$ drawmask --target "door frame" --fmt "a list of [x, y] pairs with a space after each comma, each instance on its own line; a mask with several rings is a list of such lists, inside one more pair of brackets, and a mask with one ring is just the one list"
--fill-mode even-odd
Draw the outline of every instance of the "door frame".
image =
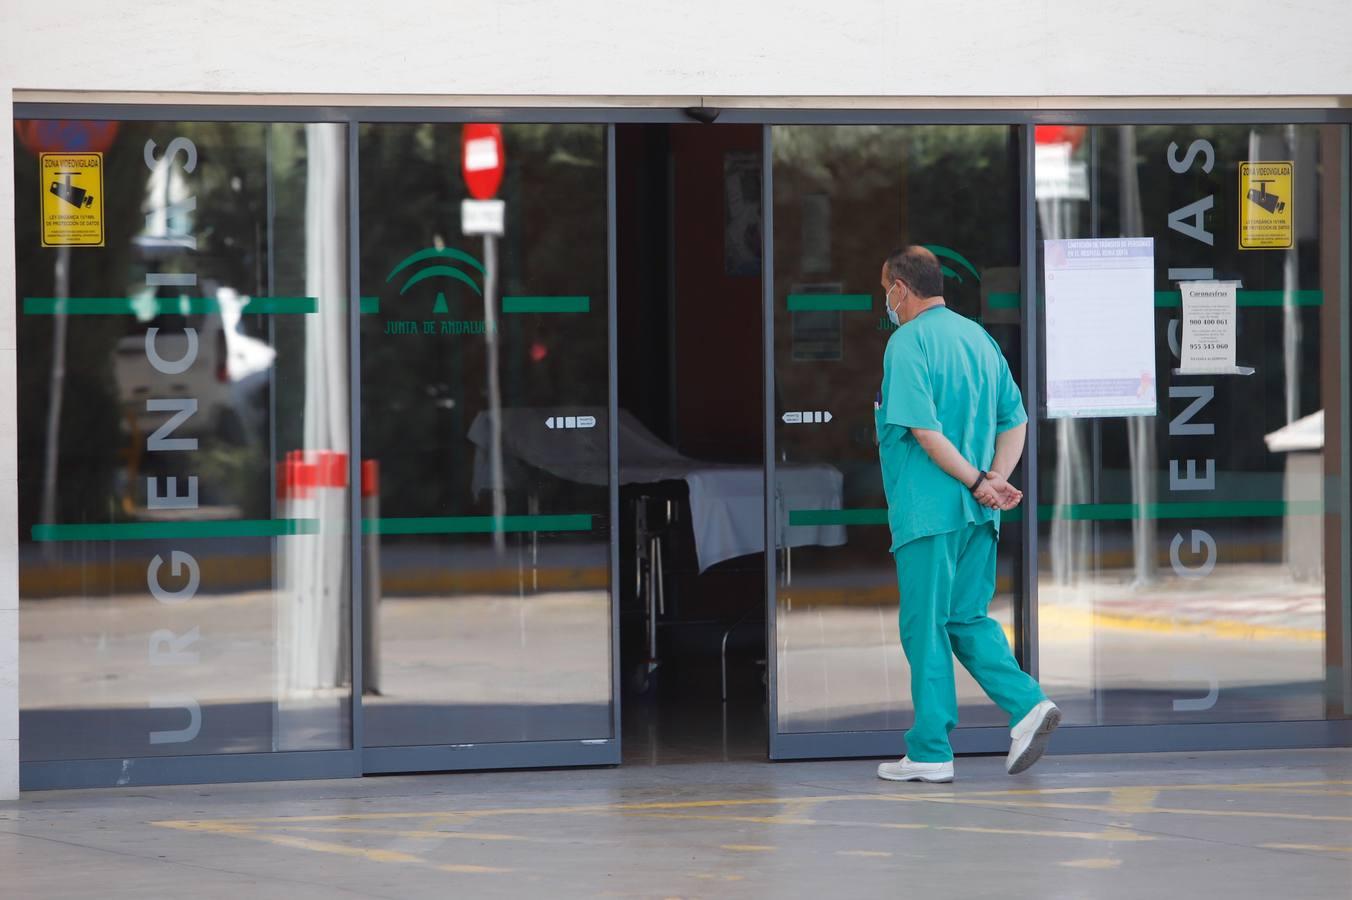
[[[338, 750], [23, 762], [20, 769], [22, 789], [63, 788], [344, 777], [380, 772], [618, 764], [620, 758], [617, 433], [611, 433], [612, 740], [365, 748], [360, 690], [351, 697], [352, 747]], [[1036, 296], [1035, 205], [1032, 201], [1033, 126], [1041, 124], [1330, 124], [1343, 126], [1342, 229], [1352, 235], [1349, 197], [1352, 108], [1149, 109], [852, 109], [763, 107], [722, 109], [717, 123], [763, 126], [763, 294], [765, 483], [773, 484], [773, 185], [772, 126], [794, 124], [995, 124], [1023, 127], [1020, 162], [1024, 393], [1030, 407], [1038, 397], [1036, 320], [1027, 298]], [[13, 104], [13, 119], [331, 123], [347, 125], [348, 204], [350, 485], [360, 485], [359, 216], [357, 138], [362, 123], [575, 123], [607, 125], [608, 305], [609, 396], [613, 423], [616, 404], [615, 124], [686, 124], [700, 120], [676, 107], [403, 107], [19, 101]], [[1167, 725], [1082, 726], [1062, 730], [1057, 751], [1067, 753], [1339, 746], [1352, 743], [1352, 719]], [[769, 750], [770, 759], [890, 755], [896, 751], [898, 732], [777, 734], [775, 631], [777, 564], [775, 552], [766, 552]], [[1016, 624], [1016, 649], [1023, 665], [1037, 671], [1037, 528], [1026, 528], [1023, 541], [1023, 602]], [[1344, 696], [1352, 714], [1352, 501], [1345, 487], [1336, 492], [1341, 499]], [[361, 635], [360, 491], [351, 490], [352, 635]], [[1004, 728], [970, 728], [953, 732], [957, 752], [1002, 752], [1007, 738]], [[1349, 249], [1342, 247], [1342, 387], [1349, 390]], [[1030, 503], [1037, 503], [1036, 434], [1031, 428], [1024, 460]], [[1351, 469], [1348, 416], [1343, 419], [1341, 471], [1345, 485]], [[766, 491], [766, 548], [775, 546], [773, 495]], [[353, 684], [361, 684], [360, 640], [351, 640]]]
[[[777, 627], [778, 553], [765, 553], [766, 627], [768, 686], [768, 752], [771, 760], [896, 756], [902, 742], [900, 730], [781, 732], [778, 726], [778, 656]], [[1019, 130], [1018, 193], [1020, 264], [1020, 340], [1022, 388], [1026, 407], [1036, 410], [1038, 383], [1036, 344], [1036, 307], [1026, 299], [1035, 295], [1036, 260], [1035, 245], [1036, 207], [1033, 198], [1033, 125], [1012, 121], [1010, 116], [997, 114], [992, 117], [957, 116], [955, 124], [1002, 125]], [[763, 297], [762, 302], [764, 362], [763, 437], [765, 476], [765, 547], [778, 546], [778, 506], [768, 486], [776, 483], [775, 434], [775, 334], [773, 125], [767, 124], [763, 133], [762, 202]], [[1037, 658], [1037, 527], [1020, 527], [1021, 585], [1015, 604], [1014, 653], [1023, 668], [1036, 676]], [[773, 124], [826, 126], [868, 124], [908, 125], [949, 123], [944, 116], [881, 117], [851, 110], [849, 115], [793, 116]], [[1004, 753], [1008, 747], [1008, 730], [1002, 727], [976, 726], [953, 729], [949, 739], [956, 753]], [[1037, 428], [1029, 428], [1023, 457], [1025, 493], [1032, 508], [1037, 504]]]
[[[386, 746], [366, 746], [362, 693], [354, 687], [352, 702], [352, 744], [360, 759], [360, 775], [418, 772], [619, 765], [621, 757], [621, 677], [619, 650], [619, 529], [617, 329], [616, 200], [615, 124], [611, 122], [582, 122], [565, 114], [548, 122], [560, 124], [594, 124], [604, 128], [606, 160], [607, 367], [609, 570], [611, 680], [611, 738]], [[544, 121], [539, 118], [503, 117], [500, 110], [483, 117], [474, 110], [440, 110], [437, 117], [379, 118], [363, 115], [349, 130], [349, 231], [350, 299], [350, 375], [352, 460], [360, 461], [360, 402], [361, 352], [358, 327], [360, 282], [359, 161], [358, 137], [361, 124], [453, 124], [488, 120], [506, 124]], [[362, 635], [362, 598], [360, 497], [353, 497], [353, 548], [352, 635]], [[353, 685], [360, 685], [361, 641], [353, 639]]]

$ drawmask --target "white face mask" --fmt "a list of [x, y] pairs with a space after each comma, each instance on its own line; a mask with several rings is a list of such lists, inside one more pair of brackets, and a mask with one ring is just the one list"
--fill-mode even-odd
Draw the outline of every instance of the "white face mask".
[[890, 295], [893, 289], [897, 286], [897, 282], [894, 282], [889, 288], [885, 297], [885, 304], [888, 317], [895, 326], [900, 327], [901, 323], [899, 319], [898, 312], [890, 304]]

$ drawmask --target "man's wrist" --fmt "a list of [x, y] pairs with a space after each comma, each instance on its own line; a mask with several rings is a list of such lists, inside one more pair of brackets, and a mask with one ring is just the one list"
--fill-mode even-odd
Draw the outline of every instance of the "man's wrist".
[[975, 493], [978, 489], [988, 478], [988, 472], [980, 470], [974, 480], [969, 483], [968, 487], [969, 491]]

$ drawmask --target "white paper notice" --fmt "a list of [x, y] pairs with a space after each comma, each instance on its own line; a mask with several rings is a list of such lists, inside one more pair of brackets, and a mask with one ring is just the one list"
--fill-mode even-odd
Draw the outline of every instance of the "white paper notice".
[[1236, 284], [1232, 282], [1189, 282], [1180, 284], [1183, 311], [1182, 326], [1180, 374], [1236, 372], [1235, 336], [1236, 332]]
[[1157, 414], [1153, 239], [1147, 238], [1045, 240], [1046, 345], [1047, 411], [1048, 418], [1079, 417], [1152, 416]]

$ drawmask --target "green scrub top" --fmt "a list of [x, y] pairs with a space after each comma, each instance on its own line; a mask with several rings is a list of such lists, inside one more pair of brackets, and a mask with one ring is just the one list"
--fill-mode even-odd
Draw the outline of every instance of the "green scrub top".
[[996, 435], [1027, 422], [1020, 391], [995, 340], [977, 323], [945, 307], [934, 307], [897, 329], [886, 344], [880, 406], [875, 415], [893, 551], [918, 538], [956, 531], [968, 525], [989, 522], [999, 531], [1000, 512], [981, 506], [967, 488], [937, 466], [911, 434], [911, 428], [941, 431], [976, 468], [985, 469], [993, 458]]

